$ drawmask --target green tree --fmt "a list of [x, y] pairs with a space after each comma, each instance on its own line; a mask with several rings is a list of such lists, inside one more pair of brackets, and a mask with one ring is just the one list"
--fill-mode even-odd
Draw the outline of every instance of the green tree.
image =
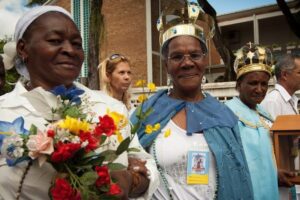
[[99, 78], [98, 71], [97, 67], [99, 63], [100, 43], [101, 38], [103, 38], [104, 29], [103, 24], [104, 24], [103, 20], [103, 16], [101, 12], [101, 10], [103, 2], [102, 0], [91, 0], [90, 24], [89, 43], [89, 47], [88, 64], [89, 68], [88, 77], [88, 87], [92, 89], [99, 89]]
[[47, 0], [28, 0], [28, 4], [25, 6], [30, 7], [38, 5], [41, 5], [47, 2]]

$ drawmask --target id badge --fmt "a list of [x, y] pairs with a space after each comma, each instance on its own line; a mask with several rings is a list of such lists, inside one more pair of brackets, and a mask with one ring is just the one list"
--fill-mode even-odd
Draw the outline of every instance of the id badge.
[[188, 160], [187, 165], [187, 184], [208, 184], [209, 162], [209, 152], [207, 151], [188, 151], [188, 157], [187, 155]]

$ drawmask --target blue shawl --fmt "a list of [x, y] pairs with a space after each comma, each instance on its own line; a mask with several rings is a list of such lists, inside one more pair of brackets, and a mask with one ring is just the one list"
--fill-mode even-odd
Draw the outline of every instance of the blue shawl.
[[[206, 98], [198, 102], [188, 102], [181, 100], [170, 98], [167, 94], [167, 90], [160, 90], [153, 96], [147, 101], [142, 104], [142, 109], [144, 113], [150, 107], [154, 109], [148, 118], [142, 122], [140, 127], [137, 131], [140, 141], [143, 147], [148, 147], [160, 132], [161, 130], [169, 121], [175, 114], [184, 108], [186, 109], [187, 119], [186, 123], [187, 125], [187, 135], [191, 135], [193, 133], [201, 132], [212, 127], [218, 126], [223, 127], [232, 127], [236, 125], [238, 121], [237, 117], [232, 113], [230, 109], [222, 104], [210, 95], [206, 93]], [[158, 130], [150, 134], [146, 134], [144, 131], [147, 124], [155, 125], [153, 124], [160, 123], [161, 128]], [[139, 121], [136, 115], [138, 110], [137, 108], [131, 116], [131, 120], [132, 124], [136, 124]]]
[[[161, 130], [177, 112], [184, 108], [186, 109], [187, 121], [187, 135], [204, 131], [204, 136], [209, 146], [215, 157], [217, 166], [218, 177], [217, 184], [218, 184], [217, 199], [224, 200], [231, 199], [229, 200], [246, 199], [248, 200], [253, 199], [253, 191], [249, 172], [238, 128], [238, 119], [228, 107], [218, 101], [209, 94], [202, 100], [198, 102], [187, 102], [171, 98], [167, 94], [167, 90], [160, 90], [147, 101], [142, 104], [142, 109], [144, 113], [149, 108], [153, 108], [153, 112], [143, 121], [137, 131], [141, 143], [144, 148], [149, 147], [160, 132]], [[160, 123], [160, 129], [150, 134], [145, 134], [145, 128], [147, 124], [155, 124]], [[139, 110], [139, 107], [131, 116], [131, 121], [133, 125], [139, 121], [136, 115]]]

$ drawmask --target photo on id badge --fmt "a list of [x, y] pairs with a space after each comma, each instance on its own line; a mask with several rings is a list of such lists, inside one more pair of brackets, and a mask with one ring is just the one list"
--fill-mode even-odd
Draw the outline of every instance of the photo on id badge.
[[209, 155], [207, 151], [189, 151], [188, 154], [187, 176], [187, 183], [190, 184], [208, 184], [208, 179], [209, 159]]
[[208, 156], [208, 152], [204, 151], [189, 151], [188, 154], [188, 173], [191, 174], [206, 174], [208, 171], [208, 161], [209, 157]]

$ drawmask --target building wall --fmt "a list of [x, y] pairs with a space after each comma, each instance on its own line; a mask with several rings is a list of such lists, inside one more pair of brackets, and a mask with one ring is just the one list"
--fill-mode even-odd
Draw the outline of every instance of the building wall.
[[66, 0], [56, 0], [51, 3], [54, 4], [58, 6], [60, 6], [64, 8], [70, 12], [71, 10], [71, 6], [70, 1]]
[[125, 55], [129, 57], [131, 61], [134, 80], [141, 79], [141, 78], [146, 79], [147, 77], [147, 70], [146, 35], [146, 17], [145, 13], [146, 9], [145, 4], [145, 0], [104, 0], [103, 3], [102, 12], [104, 16], [104, 37], [100, 45], [101, 51], [101, 60], [112, 53], [120, 53]]

